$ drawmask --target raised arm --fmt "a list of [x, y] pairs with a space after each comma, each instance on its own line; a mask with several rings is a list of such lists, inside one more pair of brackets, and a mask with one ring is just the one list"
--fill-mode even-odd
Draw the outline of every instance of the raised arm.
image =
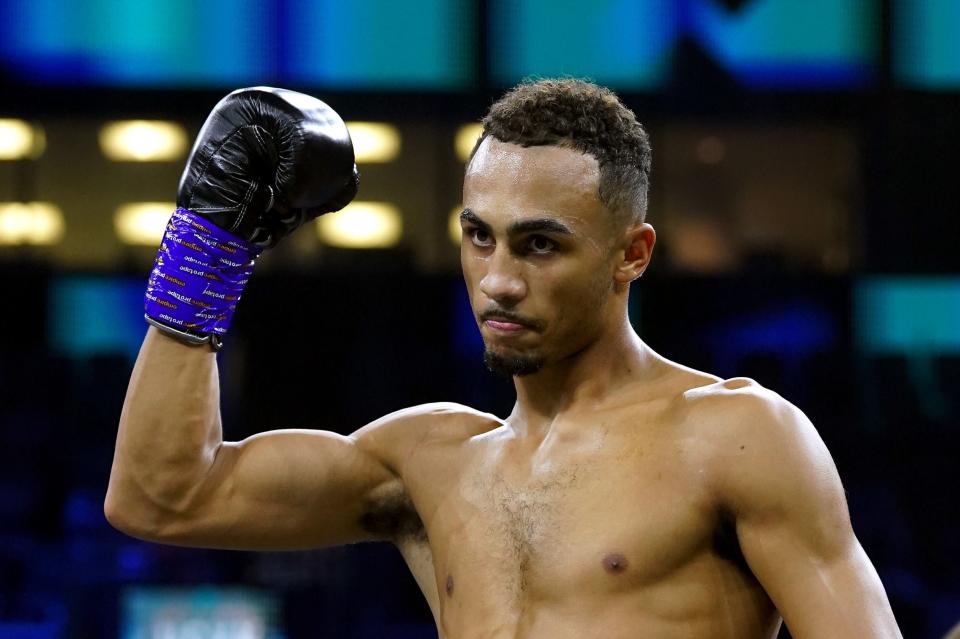
[[122, 414], [105, 506], [106, 517], [117, 528], [136, 537], [171, 544], [238, 549], [294, 549], [390, 537], [396, 532], [377, 525], [385, 509], [411, 517], [412, 512], [404, 508], [404, 490], [399, 476], [378, 453], [381, 448], [396, 445], [398, 457], [425, 422], [426, 410], [400, 412], [347, 437], [327, 431], [288, 430], [270, 431], [239, 442], [223, 442], [218, 404], [219, 390], [215, 355], [206, 349], [185, 345], [150, 328], [132, 374]]
[[740, 390], [731, 416], [738, 424], [732, 428], [736, 437], [727, 440], [718, 472], [721, 499], [734, 518], [741, 549], [749, 565], [777, 607], [795, 639], [862, 638], [897, 638], [901, 636], [883, 587], [874, 568], [852, 531], [842, 485], [832, 458], [810, 421], [796, 408], [772, 392], [754, 386]]
[[349, 133], [341, 118], [324, 103], [305, 94], [259, 86], [233, 92], [218, 103], [206, 121], [191, 152], [178, 189], [177, 208], [169, 220], [145, 294], [145, 318], [151, 325], [134, 369], [122, 413], [113, 467], [105, 503], [105, 513], [114, 526], [140, 537], [173, 543], [236, 548], [292, 548], [345, 542], [388, 534], [377, 526], [376, 506], [403, 492], [397, 474], [380, 456], [363, 447], [385, 428], [366, 428], [363, 436], [345, 437], [330, 432], [282, 431], [257, 436], [240, 443], [223, 443], [219, 411], [219, 388], [215, 354], [260, 253], [317, 215], [343, 207], [357, 192], [358, 180]]

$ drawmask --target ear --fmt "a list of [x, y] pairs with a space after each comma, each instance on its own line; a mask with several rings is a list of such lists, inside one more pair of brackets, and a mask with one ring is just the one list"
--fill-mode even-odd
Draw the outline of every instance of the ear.
[[656, 240], [656, 232], [650, 224], [643, 223], [627, 228], [622, 239], [621, 250], [618, 254], [620, 259], [615, 265], [614, 279], [619, 284], [627, 284], [640, 277], [649, 265]]

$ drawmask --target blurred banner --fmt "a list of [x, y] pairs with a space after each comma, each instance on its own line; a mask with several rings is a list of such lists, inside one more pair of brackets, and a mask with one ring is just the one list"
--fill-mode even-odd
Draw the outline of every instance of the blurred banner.
[[956, 38], [960, 30], [960, 4], [954, 0], [894, 0], [892, 4], [894, 67], [897, 82], [905, 87], [932, 90], [944, 89], [955, 90], [960, 89], [960, 39]]
[[[3, 0], [0, 4], [0, 65], [10, 81], [26, 84], [137, 87], [197, 87], [273, 83], [362, 90], [421, 89], [462, 92], [480, 85], [511, 85], [529, 74], [586, 76], [624, 91], [655, 91], [676, 82], [695, 81], [707, 66], [748, 87], [846, 89], [872, 86], [878, 77], [882, 28], [880, 0], [742, 0], [680, 0], [670, 3], [653, 0], [503, 0], [455, 2], [436, 0], [389, 1], [279, 0], [239, 4], [225, 0], [196, 3], [185, 0], [146, 0], [132, 4], [102, 0]], [[893, 63], [899, 80], [910, 86], [956, 85], [960, 67], [954, 38], [959, 10], [952, 0], [894, 1]]]
[[339, 2], [335, 0], [277, 0], [239, 4], [230, 0], [146, 0], [131, 3], [108, 0], [6, 0], [0, 3], [0, 65], [15, 81], [59, 85], [95, 85], [137, 87], [197, 87], [268, 83], [305, 84], [357, 89], [378, 88], [462, 89], [472, 81], [475, 25], [469, 4], [435, 0]]
[[[360, 0], [348, 3], [331, 0], [269, 0], [258, 2], [155, 0], [119, 4], [110, 0], [0, 0], [0, 67], [8, 82], [43, 85], [205, 88], [267, 83], [353, 90], [399, 90], [468, 91], [480, 86], [507, 86], [531, 74], [587, 76], [622, 91], [654, 92], [674, 84], [696, 82], [716, 72], [745, 87], [760, 89], [862, 89], [874, 86], [883, 75], [881, 49], [884, 30], [881, 0], [675, 0], [504, 0], [449, 2], [445, 0]], [[953, 0], [891, 0], [891, 77], [899, 87], [928, 89], [960, 87], [960, 45], [954, 36], [960, 28], [960, 5]]]
[[277, 601], [269, 595], [252, 590], [220, 587], [180, 588], [153, 588], [137, 587], [127, 590], [122, 596], [122, 613], [123, 617], [121, 639], [253, 639], [280, 639], [284, 636], [278, 628]]
[[572, 0], [492, 0], [490, 17], [492, 44], [490, 61], [496, 84], [510, 85], [531, 74], [588, 76], [622, 90], [653, 91], [671, 83], [680, 56], [695, 56], [746, 86], [762, 88], [847, 88], [865, 85], [874, 78], [880, 31], [877, 3], [854, 0], [771, 0], [737, 3], [696, 0], [667, 3], [658, 0], [587, 2]]

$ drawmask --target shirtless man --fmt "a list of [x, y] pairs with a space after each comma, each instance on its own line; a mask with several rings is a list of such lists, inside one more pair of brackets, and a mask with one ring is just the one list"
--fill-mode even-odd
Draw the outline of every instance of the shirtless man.
[[[520, 85], [492, 107], [464, 178], [461, 257], [463, 272], [491, 370], [513, 376], [518, 400], [506, 419], [449, 402], [413, 407], [386, 416], [346, 436], [322, 430], [268, 431], [240, 442], [222, 442], [217, 363], [212, 349], [183, 342], [218, 343], [194, 322], [173, 326], [154, 317], [133, 372], [124, 406], [105, 510], [112, 525], [136, 537], [168, 544], [240, 549], [304, 549], [376, 539], [398, 547], [431, 607], [440, 636], [449, 639], [775, 638], [783, 616], [794, 638], [888, 638], [901, 636], [878, 576], [851, 529], [844, 493], [832, 459], [813, 426], [796, 407], [749, 379], [722, 380], [660, 357], [636, 335], [626, 315], [629, 286], [650, 264], [656, 232], [645, 220], [651, 150], [644, 129], [611, 92], [586, 82], [563, 80]], [[178, 205], [219, 215], [272, 184], [269, 201], [238, 216], [255, 216], [261, 226], [234, 224], [229, 230], [264, 247], [277, 241], [276, 217], [305, 219], [352, 198], [348, 162], [326, 173], [326, 195], [345, 188], [334, 206], [296, 209], [286, 186], [238, 151], [231, 170], [262, 171], [219, 208], [195, 196], [209, 177], [193, 165], [212, 166], [209, 122], [184, 173]], [[292, 173], [284, 162], [331, 162], [328, 154], [280, 154], [278, 176]]]

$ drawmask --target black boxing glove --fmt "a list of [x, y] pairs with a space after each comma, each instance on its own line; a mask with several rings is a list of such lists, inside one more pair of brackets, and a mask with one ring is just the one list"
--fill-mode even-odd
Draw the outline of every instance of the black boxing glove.
[[260, 87], [235, 91], [219, 102], [206, 121], [191, 152], [178, 189], [177, 208], [169, 221], [145, 295], [145, 319], [166, 333], [191, 344], [210, 344], [217, 350], [258, 256], [305, 222], [321, 214], [341, 209], [355, 197], [359, 183], [350, 136], [341, 118], [323, 102], [306, 95], [281, 89]]
[[359, 177], [354, 161], [354, 151], [347, 128], [338, 114], [320, 100], [304, 94], [278, 88], [256, 87], [234, 91], [218, 103], [203, 126], [189, 157], [178, 188], [177, 205], [208, 219], [221, 228], [265, 248], [271, 247], [302, 224], [323, 213], [339, 210], [351, 201], [357, 192]]

